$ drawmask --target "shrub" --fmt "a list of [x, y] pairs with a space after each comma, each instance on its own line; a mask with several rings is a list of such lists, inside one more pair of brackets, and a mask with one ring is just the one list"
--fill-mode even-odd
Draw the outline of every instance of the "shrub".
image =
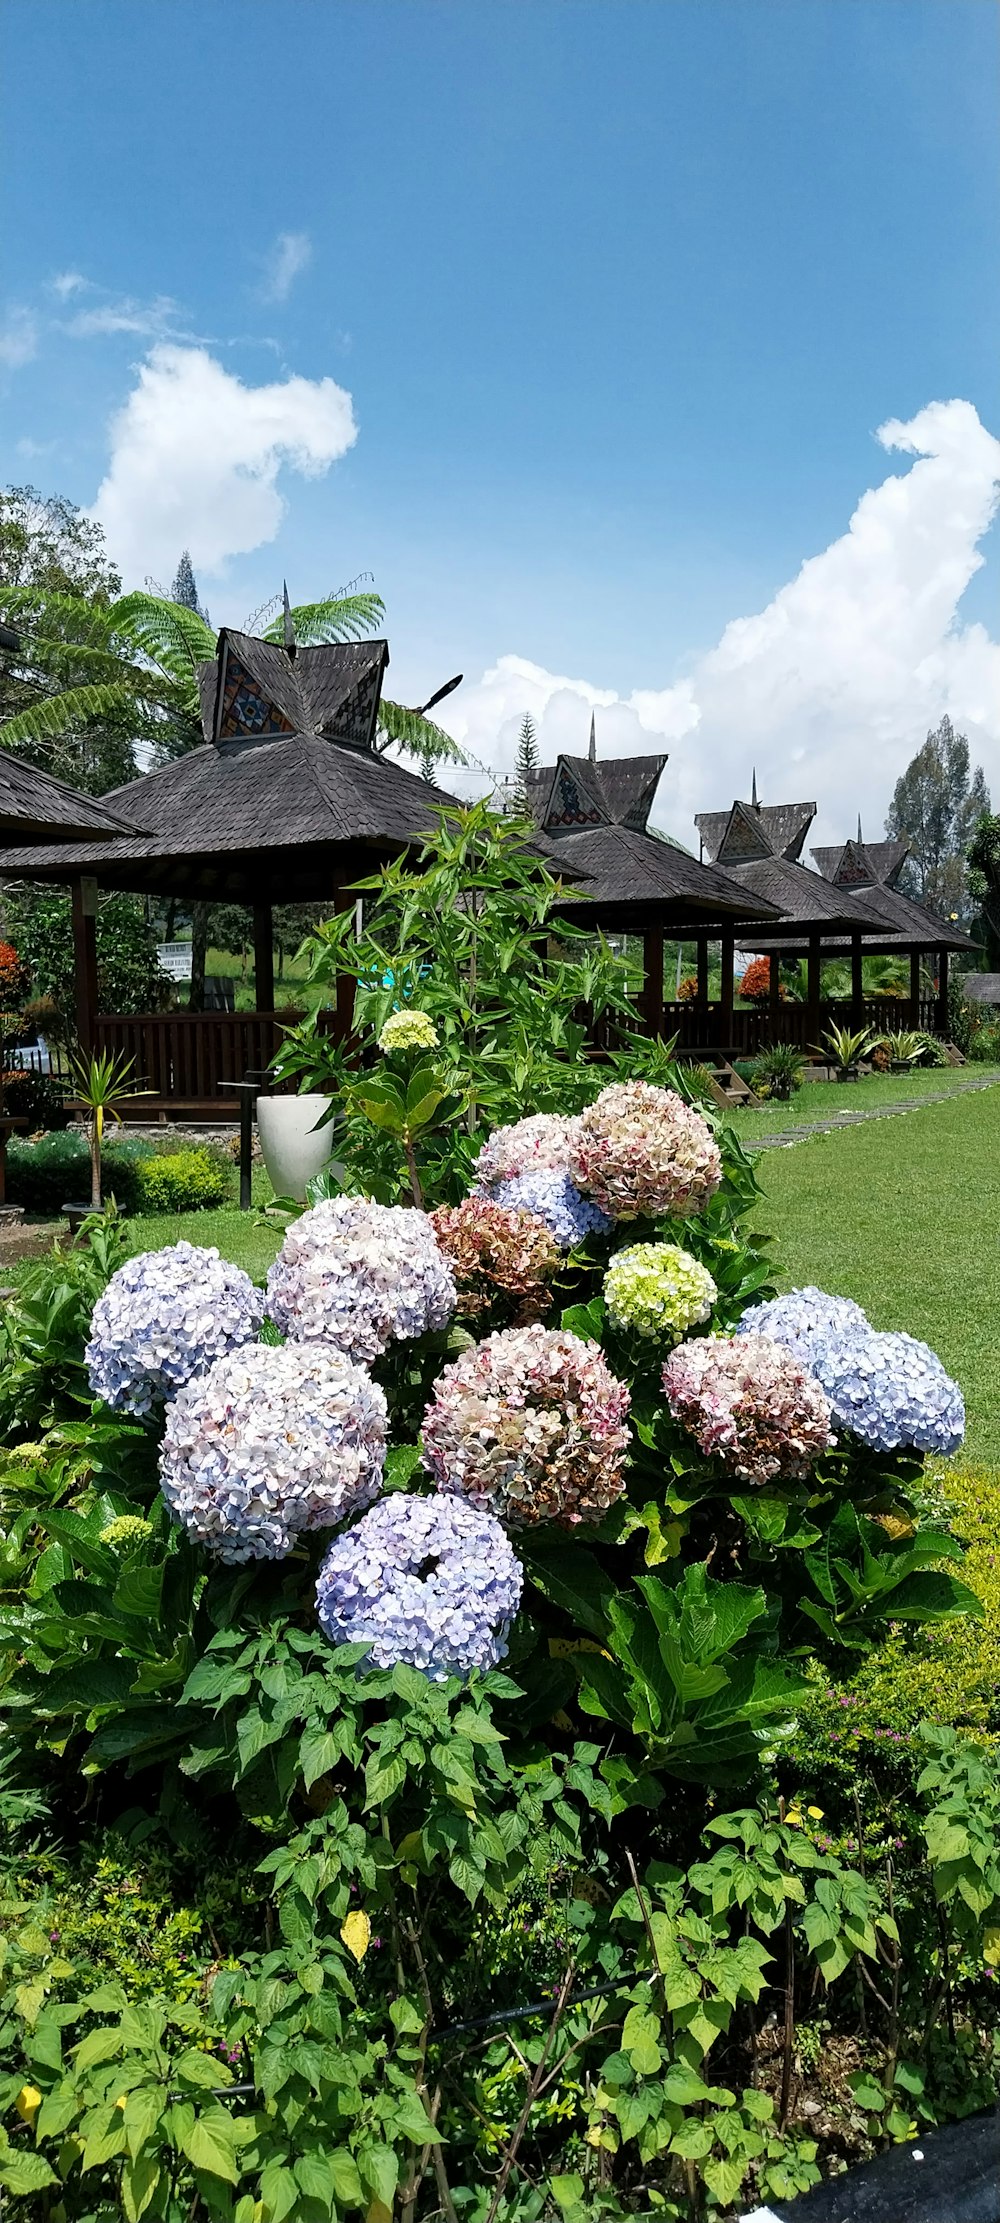
[[806, 1058], [791, 1045], [779, 1043], [765, 1048], [755, 1060], [750, 1068], [752, 1085], [756, 1093], [781, 1100], [789, 1100], [801, 1087]]
[[3, 1076], [3, 1098], [5, 1111], [12, 1117], [26, 1117], [32, 1129], [54, 1132], [66, 1129], [71, 1115], [64, 1102], [62, 1087], [54, 1077], [34, 1070], [13, 1069]]
[[[58, 1216], [67, 1202], [87, 1199], [90, 1192], [90, 1155], [86, 1139], [76, 1130], [48, 1134], [36, 1143], [12, 1136], [7, 1152], [7, 1193], [10, 1201], [28, 1211], [52, 1217]], [[135, 1210], [140, 1202], [139, 1163], [151, 1154], [152, 1145], [138, 1138], [124, 1138], [108, 1145], [104, 1153], [104, 1195], [113, 1195], [122, 1210]]]
[[974, 1024], [969, 1043], [968, 1056], [973, 1061], [991, 1064], [1000, 1063], [1000, 1022], [993, 1021], [985, 1024]]
[[[745, 1000], [758, 1004], [767, 1002], [770, 993], [771, 959], [766, 956], [753, 959], [744, 972], [738, 984], [738, 992]], [[779, 983], [779, 996], [785, 1001], [786, 993], [784, 986]]]
[[143, 1158], [136, 1168], [138, 1208], [149, 1214], [216, 1208], [226, 1201], [231, 1193], [231, 1177], [225, 1167], [203, 1146]]

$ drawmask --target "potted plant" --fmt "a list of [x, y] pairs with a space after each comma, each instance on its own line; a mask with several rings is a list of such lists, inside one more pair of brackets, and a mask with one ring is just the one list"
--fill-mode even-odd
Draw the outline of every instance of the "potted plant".
[[296, 1081], [297, 1093], [258, 1094], [256, 1116], [264, 1163], [275, 1196], [305, 1203], [309, 1184], [331, 1164], [336, 1108], [334, 1090], [342, 1089], [347, 1071], [343, 1051], [321, 1032], [317, 1012], [287, 1030], [271, 1064], [270, 1072], [276, 1082]]
[[97, 1057], [73, 1060], [73, 1077], [77, 1098], [86, 1115], [91, 1159], [91, 1195], [89, 1203], [66, 1203], [63, 1209], [73, 1233], [91, 1213], [100, 1211], [102, 1204], [102, 1149], [105, 1117], [109, 1114], [121, 1124], [119, 1104], [128, 1097], [143, 1092], [129, 1085], [135, 1060], [118, 1058], [106, 1052]]
[[834, 1079], [839, 1082], [856, 1082], [859, 1077], [859, 1061], [871, 1044], [872, 1038], [869, 1028], [856, 1031], [834, 1026], [824, 1032], [823, 1042], [826, 1046], [826, 1053], [834, 1067]]
[[788, 1101], [801, 1086], [805, 1060], [804, 1055], [789, 1044], [776, 1044], [762, 1050], [753, 1063], [751, 1084], [756, 1094], [776, 1100]]

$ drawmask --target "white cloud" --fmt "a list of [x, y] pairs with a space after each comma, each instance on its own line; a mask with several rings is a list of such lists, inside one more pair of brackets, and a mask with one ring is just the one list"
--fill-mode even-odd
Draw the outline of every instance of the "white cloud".
[[181, 548], [189, 548], [196, 570], [218, 571], [231, 555], [247, 552], [276, 537], [286, 506], [277, 482], [283, 466], [310, 478], [320, 476], [355, 443], [357, 432], [350, 395], [329, 377], [316, 380], [296, 377], [260, 386], [246, 386], [203, 349], [164, 344], [155, 347], [139, 371], [137, 384], [111, 425], [111, 459], [93, 510], [127, 579], [171, 574]]
[[311, 260], [312, 248], [308, 234], [301, 232], [283, 232], [278, 235], [266, 259], [265, 276], [261, 295], [268, 302], [281, 303], [288, 298], [292, 285]]
[[870, 833], [879, 834], [894, 782], [929, 729], [945, 711], [968, 736], [1000, 801], [1000, 646], [979, 623], [960, 624], [957, 614], [963, 592], [983, 560], [978, 547], [997, 509], [1000, 447], [967, 401], [932, 402], [907, 424], [890, 421], [877, 432], [883, 448], [916, 457], [911, 468], [864, 493], [843, 536], [808, 561], [761, 613], [730, 622], [716, 647], [698, 659], [682, 682], [620, 698], [583, 680], [556, 676], [515, 656], [503, 655], [479, 682], [442, 707], [442, 722], [479, 757], [503, 773], [511, 768], [519, 722], [526, 708], [537, 718], [544, 761], [559, 747], [585, 754], [591, 707], [596, 705], [599, 753], [617, 755], [671, 746], [655, 817], [684, 841], [694, 844], [693, 815], [748, 793], [753, 765], [763, 800], [815, 799], [820, 807], [815, 837], [841, 835], [861, 810]]
[[73, 338], [87, 338], [121, 334], [127, 334], [155, 339], [179, 339], [192, 337], [177, 329], [182, 313], [177, 302], [166, 296], [158, 296], [146, 304], [130, 296], [110, 301], [91, 309], [80, 311], [68, 320], [62, 328]]
[[0, 325], [0, 365], [12, 370], [21, 367], [34, 358], [38, 344], [38, 331], [37, 322], [31, 311], [23, 307], [15, 307], [8, 312]]
[[82, 291], [91, 290], [91, 283], [81, 273], [71, 270], [55, 274], [50, 283], [51, 289], [61, 300], [65, 300]]

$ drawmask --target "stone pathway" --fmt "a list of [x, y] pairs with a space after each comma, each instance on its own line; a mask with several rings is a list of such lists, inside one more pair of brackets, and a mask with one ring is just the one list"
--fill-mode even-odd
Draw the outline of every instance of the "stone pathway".
[[791, 1146], [813, 1135], [833, 1133], [854, 1125], [917, 1111], [925, 1105], [947, 1101], [963, 1093], [979, 1091], [1000, 1084], [1000, 1075], [992, 1075], [964, 1080], [947, 1090], [928, 1092], [920, 1097], [854, 1111], [847, 1110], [824, 1119], [779, 1131], [747, 1141], [745, 1147], [751, 1153], [761, 1149]]

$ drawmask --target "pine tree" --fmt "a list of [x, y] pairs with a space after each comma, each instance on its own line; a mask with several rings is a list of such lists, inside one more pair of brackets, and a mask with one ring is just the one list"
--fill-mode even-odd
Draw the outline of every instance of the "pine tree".
[[530, 714], [526, 712], [523, 717], [518, 739], [513, 791], [514, 807], [522, 811], [527, 809], [530, 777], [538, 768], [537, 728]]
[[911, 851], [900, 886], [946, 915], [956, 914], [964, 920], [968, 909], [965, 855], [979, 817], [991, 807], [981, 766], [971, 770], [968, 740], [956, 731], [945, 715], [897, 781], [886, 823], [887, 835], [907, 839]]
[[189, 551], [185, 549], [182, 553], [170, 593], [170, 600], [194, 612], [201, 617], [206, 624], [210, 623], [208, 613], [199, 602], [197, 586]]

